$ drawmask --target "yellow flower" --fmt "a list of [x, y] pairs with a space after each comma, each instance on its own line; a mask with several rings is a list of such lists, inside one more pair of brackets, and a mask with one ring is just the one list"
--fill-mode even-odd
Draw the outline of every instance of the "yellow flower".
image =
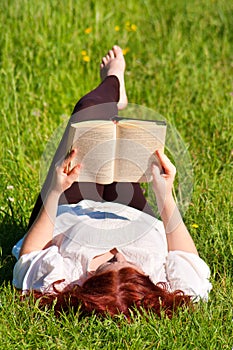
[[130, 51], [130, 50], [127, 46], [126, 48], [122, 50], [124, 56], [125, 55]]
[[84, 34], [90, 34], [92, 30], [92, 29], [93, 28], [89, 27], [87, 28], [86, 28], [84, 32], [86, 33]]
[[84, 55], [83, 57], [83, 61], [86, 62], [90, 62], [90, 57], [88, 55]]
[[131, 31], [131, 28], [130, 23], [128, 20], [125, 24], [125, 27], [127, 31]]
[[137, 30], [137, 26], [135, 24], [131, 24], [131, 30], [135, 32]]
[[131, 24], [130, 21], [128, 21], [125, 23], [125, 27], [128, 32], [134, 31], [135, 33], [137, 29], [137, 25], [135, 24]]
[[199, 225], [195, 223], [191, 225], [192, 227], [196, 229], [197, 227], [198, 229]]
[[86, 56], [87, 54], [86, 50], [82, 50], [81, 53], [82, 56]]
[[116, 32], [117, 30], [117, 33], [120, 29], [120, 28], [117, 24], [114, 28]]

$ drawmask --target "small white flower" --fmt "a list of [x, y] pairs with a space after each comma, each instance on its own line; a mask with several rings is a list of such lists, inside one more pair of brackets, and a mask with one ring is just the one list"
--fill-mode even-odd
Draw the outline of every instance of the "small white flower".
[[8, 185], [7, 188], [7, 190], [13, 190], [14, 188], [14, 186], [12, 185]]
[[60, 117], [64, 120], [66, 120], [69, 116], [66, 114], [62, 114]]
[[41, 111], [39, 109], [35, 109], [32, 111], [32, 115], [36, 117], [39, 117], [41, 115]]
[[8, 201], [13, 202], [14, 202], [14, 198], [12, 197], [8, 197]]

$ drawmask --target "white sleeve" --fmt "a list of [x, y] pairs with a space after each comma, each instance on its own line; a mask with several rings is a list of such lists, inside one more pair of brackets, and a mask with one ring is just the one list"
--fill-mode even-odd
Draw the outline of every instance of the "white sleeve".
[[195, 254], [182, 251], [169, 251], [166, 261], [166, 272], [168, 281], [172, 291], [178, 290], [182, 290], [186, 295], [191, 295], [194, 301], [198, 301], [199, 299], [208, 300], [208, 294], [212, 287], [211, 283], [209, 281], [210, 274], [210, 270], [206, 263], [198, 256]]
[[13, 284], [16, 288], [24, 291], [29, 290], [34, 290], [43, 291], [48, 289], [54, 281], [60, 280], [65, 278], [63, 258], [58, 251], [58, 249], [56, 246], [52, 246], [42, 251], [34, 251], [30, 253], [22, 255], [15, 265], [13, 272]]

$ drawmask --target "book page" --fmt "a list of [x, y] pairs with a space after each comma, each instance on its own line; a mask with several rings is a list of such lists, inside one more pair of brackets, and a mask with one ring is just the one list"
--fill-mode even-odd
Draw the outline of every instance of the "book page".
[[154, 153], [157, 149], [163, 150], [164, 148], [166, 132], [166, 123], [156, 124], [156, 122], [136, 121], [131, 121], [123, 122], [119, 121], [117, 129], [117, 143], [116, 150], [115, 173], [114, 181], [125, 182], [148, 182], [152, 180], [151, 169], [152, 162], [157, 162], [157, 159]]
[[77, 156], [74, 164], [81, 163], [82, 167], [77, 181], [88, 182], [92, 182], [102, 184], [107, 184], [113, 182], [114, 159], [116, 138], [116, 129], [115, 124], [111, 121], [92, 121], [88, 122], [83, 122], [72, 124], [71, 128], [75, 129], [72, 148], [78, 148]]

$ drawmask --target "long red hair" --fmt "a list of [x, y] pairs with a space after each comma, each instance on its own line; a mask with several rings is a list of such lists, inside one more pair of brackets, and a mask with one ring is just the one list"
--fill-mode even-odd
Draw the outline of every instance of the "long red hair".
[[115, 271], [104, 272], [101, 274], [95, 275], [87, 279], [82, 286], [76, 285], [69, 285], [60, 292], [55, 288], [58, 281], [53, 284], [54, 293], [45, 293], [33, 292], [35, 298], [40, 298], [39, 304], [42, 306], [53, 306], [55, 301], [54, 311], [57, 315], [62, 311], [67, 312], [71, 307], [75, 311], [80, 310], [82, 315], [90, 315], [94, 312], [100, 315], [105, 315], [109, 314], [112, 316], [119, 314], [124, 314], [128, 320], [131, 314], [135, 308], [139, 310], [152, 311], [161, 317], [161, 311], [171, 318], [178, 308], [191, 305], [191, 299], [181, 291], [169, 292], [165, 283], [160, 283], [156, 285], [151, 281], [149, 277], [140, 273], [134, 269], [128, 267]]

